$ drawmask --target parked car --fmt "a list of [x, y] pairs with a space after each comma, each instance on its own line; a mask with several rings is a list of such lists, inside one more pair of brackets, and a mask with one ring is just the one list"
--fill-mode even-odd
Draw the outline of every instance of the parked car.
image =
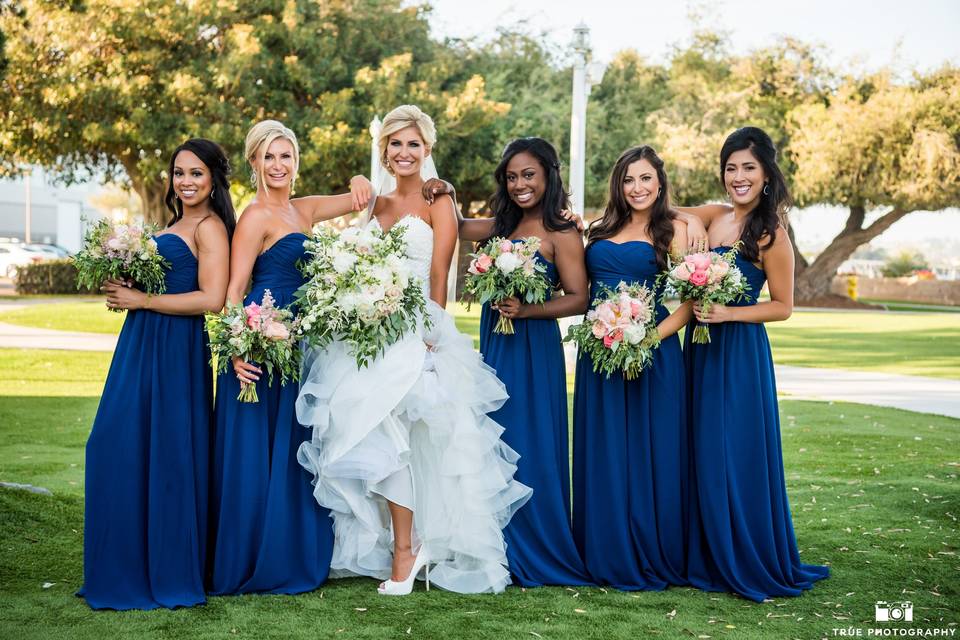
[[26, 250], [23, 245], [11, 243], [0, 243], [0, 275], [11, 279], [15, 276], [17, 269], [21, 266], [50, 259], [50, 257], [39, 252]]
[[57, 259], [69, 257], [71, 254], [68, 250], [58, 245], [46, 243], [31, 243], [29, 244], [19, 245], [28, 251], [39, 253], [52, 259]]

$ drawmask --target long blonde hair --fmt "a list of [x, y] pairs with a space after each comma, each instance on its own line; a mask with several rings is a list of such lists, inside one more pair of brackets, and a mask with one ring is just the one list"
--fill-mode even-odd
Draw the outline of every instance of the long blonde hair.
[[389, 112], [385, 117], [382, 123], [378, 139], [379, 156], [381, 164], [393, 175], [393, 172], [389, 165], [387, 154], [387, 148], [390, 136], [411, 126], [416, 127], [428, 151], [432, 149], [437, 140], [436, 128], [432, 118], [415, 105], [401, 105]]
[[[268, 148], [272, 142], [280, 138], [288, 140], [293, 145], [294, 169], [290, 185], [290, 193], [294, 193], [294, 187], [298, 174], [300, 158], [299, 145], [295, 133], [280, 122], [275, 120], [263, 120], [252, 126], [246, 135], [245, 144], [245, 156], [252, 169], [251, 181], [254, 188], [261, 184], [267, 190], [264, 172], [265, 156]], [[255, 160], [259, 161], [260, 167], [259, 172], [255, 167]]]

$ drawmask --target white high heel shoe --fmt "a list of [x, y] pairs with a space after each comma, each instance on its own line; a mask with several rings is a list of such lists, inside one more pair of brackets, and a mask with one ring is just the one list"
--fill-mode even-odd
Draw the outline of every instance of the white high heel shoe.
[[415, 580], [421, 568], [425, 569], [426, 590], [429, 591], [430, 584], [429, 577], [429, 564], [430, 560], [429, 555], [426, 549], [421, 547], [414, 561], [413, 565], [409, 574], [405, 580], [401, 581], [386, 580], [378, 586], [378, 592], [380, 595], [399, 596], [409, 595], [412, 591]]

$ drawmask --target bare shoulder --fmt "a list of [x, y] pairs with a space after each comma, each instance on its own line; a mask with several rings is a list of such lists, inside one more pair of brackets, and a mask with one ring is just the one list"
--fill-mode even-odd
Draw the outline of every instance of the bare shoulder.
[[196, 228], [196, 235], [198, 242], [206, 246], [215, 246], [218, 244], [222, 244], [226, 245], [228, 236], [226, 226], [222, 219], [214, 215], [210, 215], [199, 222]]
[[248, 226], [261, 224], [270, 218], [272, 214], [269, 208], [264, 204], [253, 202], [245, 207], [237, 222], [238, 228], [241, 226]]
[[427, 205], [428, 220], [433, 224], [439, 221], [442, 225], [449, 220], [456, 221], [456, 213], [454, 201], [449, 194], [443, 194], [435, 198], [433, 202]]

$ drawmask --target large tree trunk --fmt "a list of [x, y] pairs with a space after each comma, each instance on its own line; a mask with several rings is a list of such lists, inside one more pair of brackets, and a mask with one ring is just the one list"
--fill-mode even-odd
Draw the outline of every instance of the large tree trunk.
[[829, 293], [832, 280], [839, 266], [863, 244], [868, 242], [885, 231], [894, 223], [911, 212], [896, 207], [883, 215], [866, 228], [863, 227], [866, 212], [864, 205], [853, 205], [844, 228], [831, 242], [827, 248], [810, 264], [802, 269], [797, 269], [795, 285], [795, 297], [798, 305]]
[[159, 179], [145, 179], [134, 161], [123, 161], [124, 167], [133, 189], [139, 196], [144, 219], [147, 223], [154, 224], [162, 228], [169, 222], [171, 215], [164, 203], [164, 199], [166, 192], [166, 185], [164, 181]]

